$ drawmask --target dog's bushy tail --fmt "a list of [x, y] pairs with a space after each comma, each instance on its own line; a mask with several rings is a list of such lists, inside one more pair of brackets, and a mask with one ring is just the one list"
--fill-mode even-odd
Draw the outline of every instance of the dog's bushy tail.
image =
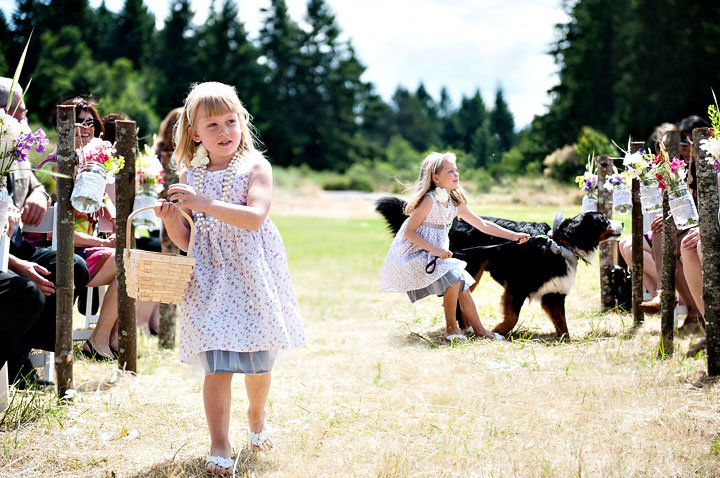
[[388, 228], [395, 234], [398, 232], [403, 223], [407, 218], [403, 211], [406, 202], [398, 197], [387, 196], [379, 199], [375, 204], [375, 210], [381, 214], [385, 219], [388, 225]]

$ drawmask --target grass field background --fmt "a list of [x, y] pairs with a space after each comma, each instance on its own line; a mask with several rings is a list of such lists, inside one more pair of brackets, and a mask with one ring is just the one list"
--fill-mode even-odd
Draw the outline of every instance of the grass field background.
[[[682, 354], [696, 337], [677, 338], [674, 358], [657, 358], [659, 319], [651, 316], [641, 328], [633, 330], [629, 314], [599, 313], [599, 283], [597, 266], [580, 265], [575, 287], [566, 301], [572, 340], [561, 342], [554, 337], [552, 325], [536, 303], [525, 304], [513, 339], [507, 342], [474, 341], [451, 346], [442, 339], [443, 318], [440, 298], [427, 298], [412, 307], [403, 295], [378, 292], [378, 273], [392, 237], [370, 208], [375, 197], [288, 193], [277, 197], [272, 216], [282, 233], [310, 343], [282, 356], [274, 372], [268, 415], [276, 434], [277, 449], [259, 456], [246, 451], [245, 394], [241, 379], [234, 379], [231, 438], [240, 456], [240, 476], [718, 476], [720, 472], [720, 412], [717, 383], [707, 378], [705, 358], [685, 359]], [[72, 405], [58, 406], [50, 393], [16, 392], [10, 412], [0, 416], [0, 476], [201, 476], [209, 442], [201, 401], [202, 377], [179, 363], [177, 351], [159, 351], [155, 338], [140, 337], [139, 370], [135, 378], [116, 371], [113, 365], [77, 360], [75, 368], [78, 395]], [[480, 214], [550, 222], [557, 209], [572, 217], [580, 207], [564, 193], [526, 188], [525, 192], [497, 191], [474, 199], [473, 208]], [[491, 326], [499, 321], [500, 287], [486, 276], [473, 294], [484, 324]]]

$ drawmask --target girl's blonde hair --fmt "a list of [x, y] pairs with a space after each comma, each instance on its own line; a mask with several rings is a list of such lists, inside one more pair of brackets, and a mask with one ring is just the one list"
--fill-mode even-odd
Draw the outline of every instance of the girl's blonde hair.
[[174, 138], [176, 147], [173, 156], [177, 162], [179, 170], [184, 170], [189, 167], [197, 146], [188, 127], [194, 127], [200, 118], [205, 117], [225, 114], [229, 112], [237, 113], [241, 124], [241, 140], [239, 148], [242, 152], [256, 151], [254, 129], [250, 122], [251, 116], [241, 102], [233, 86], [217, 82], [204, 82], [192, 86], [185, 101], [180, 118], [175, 127]]
[[[442, 153], [432, 152], [424, 159], [422, 163], [419, 177], [410, 189], [411, 195], [404, 208], [405, 214], [409, 215], [416, 209], [427, 193], [435, 189], [436, 187], [432, 180], [432, 175], [440, 172], [446, 160], [456, 161], [456, 157], [454, 153], [450, 152]], [[449, 195], [456, 205], [461, 203], [468, 204], [467, 194], [459, 183], [457, 189], [449, 191]]]

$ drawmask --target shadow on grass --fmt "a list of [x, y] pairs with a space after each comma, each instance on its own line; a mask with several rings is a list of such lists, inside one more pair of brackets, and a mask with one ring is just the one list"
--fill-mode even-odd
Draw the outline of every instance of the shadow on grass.
[[[170, 459], [166, 460], [136, 474], [130, 477], [134, 478], [199, 477], [210, 476], [205, 473], [205, 463], [206, 457], [188, 459], [181, 461]], [[239, 451], [240, 456], [237, 465], [235, 477], [246, 477], [255, 476], [260, 472], [267, 472], [272, 471], [270, 463], [264, 459], [259, 458], [264, 455], [252, 452], [249, 448], [245, 448]], [[232, 476], [232, 469], [230, 469], [229, 476]]]

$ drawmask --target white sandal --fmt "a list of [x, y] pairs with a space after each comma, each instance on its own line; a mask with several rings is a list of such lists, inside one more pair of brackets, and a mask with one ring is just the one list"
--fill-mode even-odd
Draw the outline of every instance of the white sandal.
[[270, 449], [270, 448], [263, 450], [263, 446], [270, 440], [272, 440], [272, 430], [267, 423], [263, 423], [263, 428], [260, 432], [256, 432], [248, 431], [248, 439], [250, 443], [251, 447], [257, 447], [261, 449], [257, 451], [266, 451]]
[[[209, 456], [207, 459], [205, 464], [206, 474], [213, 476], [230, 476], [228, 472], [232, 473], [233, 469], [234, 461], [230, 457], [214, 456]], [[219, 475], [215, 473], [211, 473], [208, 469], [208, 465], [212, 464], [215, 465], [226, 470], [222, 475]]]

